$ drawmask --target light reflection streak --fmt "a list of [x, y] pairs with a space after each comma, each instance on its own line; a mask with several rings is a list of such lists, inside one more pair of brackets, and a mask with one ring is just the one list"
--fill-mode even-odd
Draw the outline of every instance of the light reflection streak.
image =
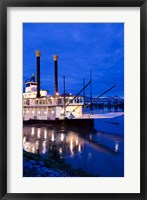
[[70, 144], [70, 150], [72, 155], [74, 155], [73, 148], [73, 139], [71, 137]]
[[31, 136], [34, 136], [35, 134], [35, 127], [32, 127], [31, 130]]
[[42, 144], [42, 149], [43, 147], [42, 152], [43, 153], [47, 152], [46, 151], [46, 141], [43, 141]]
[[36, 147], [37, 151], [39, 147], [39, 142], [38, 139], [35, 143]]
[[81, 153], [81, 144], [79, 144], [78, 149], [79, 153]]
[[51, 141], [54, 142], [55, 141], [54, 132], [51, 137]]
[[62, 132], [61, 135], [61, 137], [60, 138], [63, 143], [63, 141], [65, 136]]
[[44, 138], [46, 141], [47, 137], [47, 130], [45, 128], [44, 133]]
[[76, 145], [78, 145], [79, 141], [78, 142], [78, 137], [76, 137]]
[[59, 151], [62, 155], [62, 148], [60, 146]]
[[24, 136], [23, 140], [23, 144], [25, 144], [26, 140], [26, 136]]
[[117, 143], [115, 143], [115, 152], [118, 152], [119, 148], [119, 144]]
[[40, 128], [38, 128], [37, 131], [37, 138], [40, 138], [41, 132]]
[[92, 134], [90, 134], [90, 140], [92, 140]]
[[31, 144], [30, 142], [25, 142], [23, 146], [25, 151], [30, 152], [30, 148]]

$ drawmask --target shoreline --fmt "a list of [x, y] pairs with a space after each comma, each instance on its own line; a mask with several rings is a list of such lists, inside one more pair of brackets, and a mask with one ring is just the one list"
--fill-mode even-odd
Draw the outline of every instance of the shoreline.
[[27, 152], [24, 149], [23, 151], [23, 177], [96, 177], [98, 176], [91, 175], [80, 169], [73, 169], [71, 165], [66, 163], [65, 163], [63, 159], [55, 160], [51, 158], [45, 158], [38, 154], [35, 154]]

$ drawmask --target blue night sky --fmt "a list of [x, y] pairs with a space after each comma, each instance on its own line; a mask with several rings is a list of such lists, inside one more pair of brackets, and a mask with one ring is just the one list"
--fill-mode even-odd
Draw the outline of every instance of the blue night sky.
[[[49, 90], [49, 94], [53, 94], [54, 88], [54, 66], [53, 55], [57, 54], [59, 58], [58, 61], [59, 93], [63, 93], [63, 74], [66, 78], [66, 93], [76, 94], [83, 88], [83, 78], [85, 78], [85, 82], [88, 83], [90, 79], [90, 67], [92, 71], [92, 80], [93, 96], [95, 97], [111, 87], [111, 86], [115, 85], [117, 86], [104, 96], [124, 96], [124, 23], [24, 23], [23, 26], [23, 81], [31, 77], [32, 73], [36, 73], [36, 61], [35, 50], [41, 50], [41, 89]], [[90, 91], [89, 86], [86, 90], [86, 96], [89, 96]]]

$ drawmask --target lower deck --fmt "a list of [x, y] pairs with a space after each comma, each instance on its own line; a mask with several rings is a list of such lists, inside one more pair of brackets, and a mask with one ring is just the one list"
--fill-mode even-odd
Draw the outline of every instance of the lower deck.
[[40, 106], [24, 106], [23, 109], [23, 118], [24, 122], [26, 120], [50, 120], [61, 119], [68, 118], [70, 119], [74, 118], [78, 118], [82, 116], [82, 104], [75, 104], [73, 105], [69, 105], [69, 106], [65, 108], [64, 105], [48, 106], [44, 105]]

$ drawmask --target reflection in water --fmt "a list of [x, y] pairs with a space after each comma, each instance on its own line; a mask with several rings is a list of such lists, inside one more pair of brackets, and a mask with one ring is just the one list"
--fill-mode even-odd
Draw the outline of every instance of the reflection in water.
[[35, 132], [35, 128], [33, 127], [32, 126], [31, 136], [34, 136]]
[[56, 141], [55, 140], [54, 134], [53, 132], [51, 139], [52, 142]]
[[44, 129], [44, 140], [48, 139], [47, 138], [47, 131], [48, 130]]
[[61, 137], [60, 138], [63, 143], [64, 139], [65, 135], [62, 133], [61, 132]]
[[115, 143], [115, 152], [118, 152], [119, 146], [119, 144], [117, 143]]
[[43, 141], [42, 144], [42, 152], [43, 154], [46, 153], [46, 141]]
[[40, 128], [37, 128], [37, 137], [39, 140], [41, 132]]
[[61, 156], [66, 162], [71, 164], [75, 168], [80, 168], [92, 174], [99, 176], [123, 176], [124, 171], [123, 168], [124, 160], [123, 162], [124, 152], [123, 141], [123, 137], [114, 135], [112, 134], [108, 134], [100, 132], [94, 133], [87, 133], [87, 130], [79, 130], [78, 132], [71, 129], [64, 129], [56, 128], [52, 129], [47, 126], [42, 127], [38, 128], [36, 124], [33, 127], [29, 126], [24, 126], [23, 147], [25, 151], [30, 152], [37, 154], [44, 155], [52, 149], [53, 145], [55, 145]]
[[[51, 148], [53, 144], [56, 144], [61, 154], [65, 154], [62, 156], [66, 156], [66, 155], [70, 156], [74, 155], [74, 154], [77, 150], [77, 148], [80, 153], [81, 151], [82, 139], [79, 140], [78, 135], [75, 135], [75, 133], [70, 131], [69, 131], [67, 135], [61, 132], [62, 133], [58, 132], [57, 134], [56, 130], [48, 129], [44, 127], [40, 128], [32, 127], [31, 128], [26, 126], [25, 128], [24, 126], [25, 132], [24, 130], [23, 145], [24, 149], [29, 152], [34, 153], [44, 154], [45, 153]], [[35, 136], [36, 134], [36, 138]], [[77, 147], [78, 145], [78, 149]]]
[[34, 146], [32, 146], [32, 153], [35, 153], [35, 149], [36, 150]]
[[79, 153], [81, 153], [81, 144], [79, 144], [78, 149]]
[[71, 137], [70, 143], [70, 147], [71, 155], [74, 155], [73, 148], [73, 139]]
[[61, 155], [62, 153], [62, 148], [60, 146], [59, 151]]
[[92, 134], [90, 134], [90, 140], [92, 140]]
[[26, 142], [26, 136], [24, 136], [23, 139], [23, 144], [27, 143]]
[[76, 136], [76, 145], [78, 145], [78, 138]]
[[35, 143], [36, 147], [36, 150], [38, 150], [39, 146], [39, 141], [37, 139]]

